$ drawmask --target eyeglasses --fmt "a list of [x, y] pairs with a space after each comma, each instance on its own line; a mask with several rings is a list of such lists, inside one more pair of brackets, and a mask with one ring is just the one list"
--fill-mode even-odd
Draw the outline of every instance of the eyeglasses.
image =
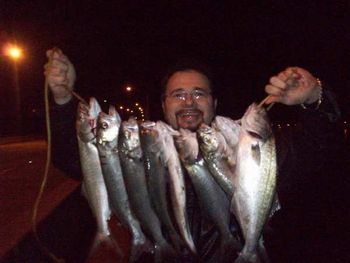
[[170, 95], [165, 94], [164, 97], [164, 98], [168, 98], [173, 101], [179, 101], [177, 102], [184, 101], [185, 101], [188, 95], [190, 95], [193, 101], [194, 100], [199, 101], [203, 99], [207, 99], [211, 94], [210, 90], [209, 92], [201, 89], [196, 89], [191, 92], [190, 93], [182, 90], [175, 91], [169, 94]]

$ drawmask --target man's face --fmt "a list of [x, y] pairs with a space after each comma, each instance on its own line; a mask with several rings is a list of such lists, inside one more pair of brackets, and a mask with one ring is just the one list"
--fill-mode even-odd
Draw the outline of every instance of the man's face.
[[173, 74], [169, 79], [167, 83], [165, 94], [162, 104], [165, 119], [173, 128], [177, 129], [181, 128], [188, 129], [195, 131], [199, 126], [202, 123], [210, 124], [215, 114], [216, 102], [212, 98], [210, 84], [208, 78], [204, 75], [194, 70], [189, 70], [187, 71], [179, 71]]

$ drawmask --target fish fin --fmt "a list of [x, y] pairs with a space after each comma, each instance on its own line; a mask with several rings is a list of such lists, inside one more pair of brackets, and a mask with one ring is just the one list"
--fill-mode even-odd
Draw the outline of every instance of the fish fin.
[[138, 242], [137, 240], [133, 239], [130, 254], [130, 262], [135, 262], [141, 257], [143, 253], [153, 253], [154, 251], [154, 247], [152, 243], [148, 240], [147, 239], [143, 242]]

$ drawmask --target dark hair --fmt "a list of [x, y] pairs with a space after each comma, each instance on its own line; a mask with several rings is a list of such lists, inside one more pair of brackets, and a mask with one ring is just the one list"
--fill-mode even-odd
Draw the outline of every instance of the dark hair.
[[191, 58], [183, 58], [179, 60], [173, 66], [169, 68], [167, 72], [161, 81], [161, 85], [162, 91], [161, 96], [162, 100], [163, 100], [165, 92], [166, 92], [167, 84], [169, 80], [175, 73], [183, 71], [195, 71], [202, 74], [208, 78], [211, 91], [213, 97], [215, 97], [215, 94], [213, 86], [213, 74], [209, 66], [201, 61]]

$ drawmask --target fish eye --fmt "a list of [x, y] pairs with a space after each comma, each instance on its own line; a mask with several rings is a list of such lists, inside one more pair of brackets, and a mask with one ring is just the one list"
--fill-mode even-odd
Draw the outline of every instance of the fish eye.
[[106, 122], [102, 122], [101, 126], [103, 129], [107, 129], [108, 127], [108, 123]]

